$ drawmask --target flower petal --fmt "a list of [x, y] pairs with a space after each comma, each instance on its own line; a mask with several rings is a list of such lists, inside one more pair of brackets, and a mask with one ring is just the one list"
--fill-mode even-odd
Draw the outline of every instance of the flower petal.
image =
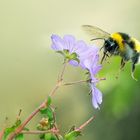
[[80, 64], [78, 62], [74, 60], [70, 60], [69, 63], [70, 64], [74, 66], [78, 66]]
[[57, 50], [55, 51], [62, 50], [64, 49], [64, 41], [57, 35], [53, 35], [51, 36], [52, 42], [52, 46], [51, 44], [52, 49]]
[[72, 53], [75, 46], [76, 40], [74, 36], [70, 35], [65, 35], [63, 38], [63, 39], [65, 43], [65, 48], [63, 48], [69, 50], [70, 53]]
[[97, 109], [98, 108], [99, 110], [100, 107], [99, 106], [102, 102], [102, 92], [101, 94], [100, 90], [98, 90], [93, 84], [92, 86], [92, 102], [93, 106]]
[[81, 63], [81, 66], [84, 70], [85, 68], [90, 69], [93, 65], [94, 63], [96, 65], [97, 64], [99, 59], [97, 58], [99, 58], [98, 55], [98, 50], [100, 50], [96, 47], [90, 46], [92, 47], [87, 47], [87, 49], [84, 53], [84, 54], [81, 55], [80, 59]]

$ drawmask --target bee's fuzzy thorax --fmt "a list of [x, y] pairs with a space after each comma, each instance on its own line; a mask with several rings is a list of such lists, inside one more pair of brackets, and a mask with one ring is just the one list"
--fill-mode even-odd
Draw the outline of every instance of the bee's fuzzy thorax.
[[124, 51], [124, 47], [123, 40], [122, 36], [118, 33], [114, 33], [112, 34], [111, 35], [111, 36], [117, 43], [119, 47], [120, 51]]

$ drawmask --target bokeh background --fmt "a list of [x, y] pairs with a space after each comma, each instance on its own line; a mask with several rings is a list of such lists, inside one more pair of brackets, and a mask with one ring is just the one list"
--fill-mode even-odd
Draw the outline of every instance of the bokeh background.
[[[90, 43], [90, 39], [81, 29], [81, 25], [85, 24], [89, 24], [97, 26], [111, 33], [117, 31], [125, 32], [130, 34], [140, 40], [140, 1], [138, 0], [91, 0], [58, 0], [60, 1], [52, 0], [1, 0], [0, 3], [0, 128], [2, 128], [6, 117], [8, 117], [8, 121], [6, 122], [9, 126], [14, 121], [20, 109], [22, 109], [22, 114], [21, 119], [26, 118], [47, 96], [55, 84], [57, 76], [61, 68], [63, 61], [62, 57], [54, 52], [50, 47], [51, 43], [50, 36], [53, 34], [57, 34], [61, 36], [68, 34], [73, 34], [78, 39], [82, 39]], [[79, 140], [125, 140], [140, 140], [140, 122], [140, 66], [137, 66], [135, 75], [139, 80], [138, 82], [134, 81], [131, 77], [130, 73], [131, 63], [128, 63], [124, 70], [120, 75], [118, 79], [114, 79], [119, 68], [120, 58], [116, 57], [109, 60], [110, 63], [105, 63], [102, 70], [98, 76], [101, 77], [106, 77], [107, 81], [102, 81], [98, 86], [104, 95], [103, 99], [103, 103], [100, 110], [96, 110], [92, 107], [91, 98], [88, 94], [89, 90], [88, 86], [83, 84], [61, 88], [54, 97], [53, 103], [57, 108], [57, 121], [62, 133], [65, 133], [74, 123], [77, 127], [80, 125], [93, 115], [96, 115], [96, 119], [84, 129], [82, 137], [79, 137]], [[78, 68], [68, 66], [65, 75], [65, 81], [72, 81], [84, 78], [84, 73]], [[28, 126], [34, 129], [40, 117], [39, 116], [34, 118], [32, 122]], [[26, 139], [38, 139], [38, 136], [26, 136]]]

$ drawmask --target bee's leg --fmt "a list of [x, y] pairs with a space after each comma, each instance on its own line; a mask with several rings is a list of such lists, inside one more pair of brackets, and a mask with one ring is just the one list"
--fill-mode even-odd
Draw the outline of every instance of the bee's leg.
[[131, 58], [132, 63], [132, 67], [131, 74], [132, 78], [137, 81], [138, 80], [134, 77], [135, 65], [138, 61], [139, 57], [139, 53], [138, 53], [134, 56], [136, 57]]
[[101, 60], [101, 65], [105, 59], [106, 61], [106, 57], [110, 56], [107, 54], [107, 51], [104, 51], [103, 56]]
[[106, 53], [105, 51], [101, 60], [101, 65], [102, 63], [106, 57]]
[[121, 62], [120, 69], [121, 71], [124, 67], [126, 63], [122, 57]]
[[117, 74], [116, 75], [117, 80], [119, 76], [121, 71], [122, 71], [126, 63], [122, 57], [121, 62], [121, 64]]
[[138, 81], [134, 76], [135, 67], [135, 63], [133, 61], [131, 73], [131, 77], [135, 80]]

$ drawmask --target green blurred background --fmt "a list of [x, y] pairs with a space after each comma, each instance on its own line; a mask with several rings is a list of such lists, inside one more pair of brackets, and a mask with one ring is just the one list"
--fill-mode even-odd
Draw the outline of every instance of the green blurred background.
[[[81, 25], [85, 24], [89, 24], [97, 26], [111, 33], [117, 31], [129, 33], [133, 36], [140, 40], [140, 0], [103, 0], [84, 0], [86, 1], [78, 0], [10, 0], [1, 0], [0, 3], [0, 80], [0, 128], [3, 127], [5, 118], [8, 117], [8, 122], [9, 126], [15, 119], [19, 109], [22, 109], [22, 119], [28, 116], [47, 96], [54, 85], [58, 74], [61, 68], [63, 60], [61, 56], [55, 53], [50, 47], [51, 42], [50, 37], [53, 34], [58, 34], [62, 36], [65, 34], [73, 34], [78, 39], [82, 39], [89, 43], [90, 38], [81, 30]], [[57, 107], [57, 121], [62, 133], [63, 133], [67, 130], [74, 124], [78, 126], [87, 120], [91, 116], [95, 113], [96, 119], [91, 124], [84, 129], [84, 135], [78, 139], [83, 140], [125, 140], [139, 140], [140, 138], [139, 132], [140, 132], [140, 77], [140, 66], [137, 66], [135, 75], [139, 79], [138, 83], [131, 78], [130, 71], [131, 64], [129, 62], [117, 81], [115, 77], [119, 69], [120, 57], [110, 58], [110, 64], [106, 63], [103, 65], [103, 69], [98, 76], [101, 77], [106, 77], [107, 80], [100, 82], [99, 87], [103, 94], [103, 103], [100, 110], [96, 110], [92, 107], [91, 98], [88, 93], [89, 91], [88, 87], [84, 84], [60, 88], [53, 100], [53, 104]], [[84, 76], [83, 72], [78, 68], [74, 68], [68, 65], [64, 80], [71, 81], [82, 79]], [[28, 126], [34, 128], [40, 117], [36, 117]], [[38, 139], [37, 136], [26, 136], [27, 139]]]

